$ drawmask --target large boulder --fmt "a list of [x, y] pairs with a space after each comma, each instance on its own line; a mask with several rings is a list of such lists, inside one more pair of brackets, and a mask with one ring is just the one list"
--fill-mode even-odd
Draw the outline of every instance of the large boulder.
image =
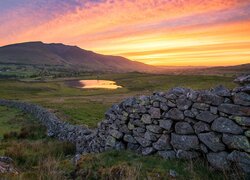
[[241, 134], [243, 133], [243, 129], [237, 124], [231, 120], [227, 118], [222, 117], [218, 117], [220, 118], [215, 119], [213, 123], [212, 124], [211, 129], [218, 132], [225, 133], [237, 134]]
[[183, 112], [176, 108], [171, 108], [173, 109], [170, 109], [166, 115], [168, 119], [169, 118], [175, 120], [183, 120], [184, 119], [184, 115]]
[[250, 153], [250, 144], [248, 138], [242, 135], [235, 135], [227, 134], [223, 134], [222, 141], [226, 144], [229, 149], [233, 149], [242, 150], [246, 152]]
[[202, 133], [198, 134], [198, 137], [200, 140], [202, 142], [210, 149], [214, 152], [222, 151], [225, 150], [225, 146], [221, 141], [221, 135], [217, 134], [213, 132], [209, 132], [207, 133]]
[[250, 108], [248, 107], [244, 107], [239, 105], [229, 104], [223, 103], [225, 104], [221, 104], [218, 108], [218, 110], [224, 113], [226, 113], [232, 115], [246, 116], [250, 116]]
[[207, 159], [208, 161], [211, 165], [213, 167], [220, 170], [228, 170], [230, 166], [230, 164], [227, 159], [228, 153], [224, 151], [222, 152], [215, 153], [211, 152], [207, 154]]
[[189, 123], [185, 122], [177, 122], [175, 125], [175, 132], [178, 134], [185, 134], [183, 135], [188, 134], [193, 134], [194, 132], [193, 128], [192, 127]]
[[171, 133], [171, 142], [172, 146], [176, 149], [184, 150], [188, 150], [199, 149], [199, 142], [197, 136], [193, 135], [180, 135], [173, 133]]
[[208, 111], [204, 111], [202, 112], [196, 116], [196, 119], [209, 123], [211, 123], [214, 119], [218, 117], [217, 115], [213, 114]]

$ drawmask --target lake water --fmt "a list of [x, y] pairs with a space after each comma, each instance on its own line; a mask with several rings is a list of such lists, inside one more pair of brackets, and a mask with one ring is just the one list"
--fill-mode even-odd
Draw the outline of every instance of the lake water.
[[116, 85], [116, 82], [115, 81], [105, 80], [80, 80], [76, 81], [70, 81], [68, 84], [71, 86], [84, 89], [115, 89], [122, 88], [122, 86]]

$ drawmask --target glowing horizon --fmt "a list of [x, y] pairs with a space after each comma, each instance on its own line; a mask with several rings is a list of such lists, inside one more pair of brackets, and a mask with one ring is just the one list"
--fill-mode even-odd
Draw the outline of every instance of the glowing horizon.
[[176, 66], [223, 66], [250, 63], [250, 1], [242, 0], [133, 0], [49, 0], [11, 0], [4, 2], [0, 2], [0, 46], [22, 42], [35, 41], [41, 41], [49, 43], [58, 42], [71, 45], [76, 45], [82, 48], [94, 51], [98, 53], [123, 56], [129, 59], [153, 65]]

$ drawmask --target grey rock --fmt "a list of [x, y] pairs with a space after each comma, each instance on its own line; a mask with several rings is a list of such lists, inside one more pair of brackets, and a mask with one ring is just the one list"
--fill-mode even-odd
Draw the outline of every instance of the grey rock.
[[196, 123], [195, 123], [193, 127], [194, 127], [195, 133], [200, 134], [198, 133], [207, 132], [211, 130], [210, 128], [210, 125], [204, 122], [200, 121]]
[[151, 118], [160, 119], [161, 115], [161, 113], [160, 108], [157, 108], [151, 107], [149, 111], [149, 112], [151, 116]]
[[166, 111], [165, 112], [169, 110], [169, 108], [166, 103], [161, 102], [160, 104], [160, 108], [162, 111]]
[[158, 140], [158, 139], [160, 135], [158, 135], [154, 133], [153, 133], [150, 131], [146, 131], [145, 135], [144, 133], [144, 138], [148, 140], [153, 142]]
[[201, 151], [206, 154], [209, 152], [208, 148], [203, 144], [201, 142], [200, 147]]
[[218, 108], [213, 106], [210, 106], [210, 112], [213, 114], [217, 114], [218, 112]]
[[165, 159], [172, 159], [176, 158], [176, 154], [175, 151], [171, 150], [166, 150], [168, 151], [158, 151], [158, 155], [164, 158]]
[[202, 112], [196, 116], [196, 119], [209, 123], [211, 123], [214, 119], [218, 117], [218, 116], [213, 114], [208, 111], [203, 111], [205, 112]]
[[172, 146], [176, 149], [186, 150], [199, 149], [199, 142], [197, 136], [193, 135], [180, 135], [173, 133], [171, 133], [171, 142]]
[[147, 129], [152, 132], [155, 133], [162, 133], [163, 130], [160, 126], [156, 125], [147, 125], [146, 128]]
[[250, 138], [250, 130], [246, 130], [248, 131], [245, 131], [244, 135], [249, 138]]
[[248, 107], [244, 107], [239, 105], [229, 104], [221, 104], [218, 108], [219, 111], [229, 114], [233, 115], [246, 116], [250, 116], [250, 108]]
[[230, 116], [230, 119], [232, 119], [236, 122], [238, 122], [236, 123], [242, 126], [250, 126], [250, 117], [238, 116], [232, 115], [234, 116]]
[[233, 100], [235, 104], [246, 106], [250, 106], [250, 95], [244, 92], [239, 92], [241, 93], [237, 93], [233, 96]]
[[195, 151], [188, 151], [182, 150], [178, 150], [176, 154], [176, 157], [180, 159], [192, 159], [197, 158], [201, 155], [197, 152]]
[[152, 123], [151, 116], [148, 114], [143, 114], [141, 118], [142, 119], [140, 120], [146, 124], [151, 124]]
[[242, 75], [244, 76], [240, 76], [235, 79], [234, 82], [240, 84], [241, 85], [250, 84], [250, 75]]
[[159, 120], [159, 126], [164, 129], [168, 131], [171, 129], [173, 122], [172, 120]]
[[234, 151], [230, 153], [227, 157], [227, 158], [229, 161], [241, 163], [248, 164], [250, 168], [250, 154], [247, 154], [249, 153], [234, 150]]
[[160, 107], [160, 102], [156, 101], [154, 102], [153, 103], [153, 107], [158, 108]]
[[195, 116], [195, 114], [190, 110], [186, 110], [185, 109], [184, 114], [186, 117], [194, 118]]
[[204, 133], [198, 134], [198, 137], [200, 140], [202, 142], [210, 149], [215, 152], [221, 151], [225, 150], [225, 146], [221, 141], [221, 135], [219, 135], [213, 132], [207, 132], [209, 133]]
[[172, 149], [171, 145], [170, 144], [170, 136], [168, 135], [162, 135], [158, 140], [157, 142], [153, 143], [153, 147], [157, 150], [165, 150]]
[[207, 159], [211, 166], [217, 169], [222, 170], [228, 170], [230, 166], [230, 164], [227, 159], [228, 153], [224, 151], [222, 152], [214, 153], [212, 152], [207, 154]]
[[143, 147], [147, 147], [151, 145], [152, 143], [152, 142], [141, 137], [134, 137], [139, 144]]
[[135, 151], [141, 146], [139, 144], [129, 143], [127, 145], [127, 149]]
[[154, 153], [155, 151], [155, 149], [151, 147], [147, 147], [142, 149], [142, 154], [145, 155], [149, 155]]
[[230, 90], [221, 85], [218, 86], [212, 89], [212, 92], [216, 94], [217, 95], [225, 97], [230, 97], [231, 95], [231, 94]]
[[116, 139], [112, 136], [108, 136], [106, 142], [106, 146], [108, 146], [115, 147], [116, 143]]
[[196, 109], [197, 109], [205, 111], [210, 109], [208, 108], [211, 107], [207, 104], [203, 103], [194, 103], [192, 107]]
[[224, 98], [215, 94], [210, 92], [211, 91], [203, 91], [202, 93], [201, 91], [197, 99], [197, 102], [206, 103], [206, 104], [219, 105], [223, 103], [224, 102]]
[[244, 133], [243, 132], [242, 128], [234, 122], [231, 120], [227, 118], [221, 117], [220, 117], [213, 121], [212, 126], [211, 125], [212, 130], [223, 133], [240, 134]]
[[183, 112], [176, 108], [173, 108], [169, 110], [167, 114], [167, 118], [169, 118], [175, 120], [183, 120], [184, 119], [184, 115]]
[[226, 144], [229, 149], [245, 150], [243, 151], [250, 153], [250, 144], [248, 138], [242, 135], [237, 135], [223, 134], [222, 141]]
[[116, 130], [111, 130], [109, 133], [110, 135], [117, 139], [121, 139], [123, 137], [123, 133], [120, 132]]
[[191, 118], [187, 118], [189, 117], [186, 118], [183, 120], [187, 122], [191, 125], [195, 125], [193, 124], [197, 123], [197, 120], [195, 120]]
[[195, 102], [198, 96], [198, 92], [194, 91], [195, 90], [190, 90], [187, 94], [187, 98], [192, 101]]
[[166, 102], [166, 103], [168, 107], [173, 107], [171, 108], [176, 107], [176, 104], [173, 102], [169, 100]]
[[192, 127], [189, 123], [185, 122], [177, 122], [175, 125], [175, 132], [178, 134], [193, 134], [194, 132], [193, 128]]
[[192, 104], [192, 101], [188, 100], [185, 96], [183, 96], [179, 97], [176, 101], [176, 102], [178, 109], [182, 110], [186, 110], [190, 108]]
[[132, 135], [126, 134], [125, 134], [123, 138], [124, 140], [125, 141], [131, 143], [135, 143], [133, 144], [137, 143], [137, 142]]
[[171, 169], [169, 171], [169, 175], [174, 178], [178, 177], [179, 176], [177, 172]]
[[128, 124], [128, 128], [129, 130], [133, 130], [135, 128], [134, 123], [133, 125], [130, 121]]

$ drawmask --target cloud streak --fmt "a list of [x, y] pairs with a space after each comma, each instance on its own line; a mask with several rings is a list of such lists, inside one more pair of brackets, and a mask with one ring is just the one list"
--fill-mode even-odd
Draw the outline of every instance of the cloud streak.
[[[7, 2], [0, 2], [0, 45], [4, 45], [18, 42], [39, 40], [47, 42], [60, 42], [75, 45], [102, 53], [107, 54], [122, 55], [131, 59], [155, 65], [230, 65], [250, 62], [250, 56], [246, 51], [250, 52], [250, 2], [243, 0], [142, 0], [59, 0], [41, 0], [37, 1], [29, 0], [11, 0]], [[233, 43], [237, 44], [237, 48], [233, 48]], [[216, 47], [220, 48], [220, 51], [216, 51]]]

